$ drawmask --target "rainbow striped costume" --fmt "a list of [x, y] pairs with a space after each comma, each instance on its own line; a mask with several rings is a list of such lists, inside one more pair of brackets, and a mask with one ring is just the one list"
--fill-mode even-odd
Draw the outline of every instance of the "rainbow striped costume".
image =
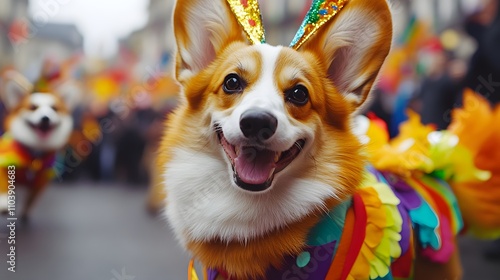
[[[413, 263], [415, 253], [413, 236], [415, 232], [425, 255], [435, 262], [446, 262], [452, 255], [454, 248], [454, 237], [462, 229], [463, 225], [457, 203], [448, 184], [444, 181], [428, 176], [416, 178], [403, 179], [391, 173], [381, 173], [369, 166], [366, 173], [363, 185], [353, 197], [332, 209], [309, 233], [307, 246], [299, 255], [286, 257], [281, 269], [272, 268], [267, 273], [265, 279], [412, 279]], [[216, 269], [210, 269], [205, 272], [207, 280], [229, 279], [224, 272]]]
[[[465, 108], [454, 111], [454, 120], [448, 132], [434, 132], [432, 127], [421, 125], [418, 115], [409, 112], [410, 120], [401, 127], [401, 134], [389, 142], [386, 131], [377, 120], [370, 121], [366, 135], [369, 139], [366, 148], [371, 165], [367, 166], [363, 183], [351, 198], [332, 209], [309, 233], [307, 245], [299, 255], [285, 257], [282, 267], [269, 269], [264, 279], [379, 279], [412, 279], [416, 248], [421, 248], [418, 253], [436, 263], [447, 263], [455, 250], [455, 236], [466, 231], [480, 237], [500, 238], [500, 168], [495, 163], [500, 162], [500, 152], [490, 147], [500, 139], [500, 131], [470, 135], [469, 127], [476, 127], [478, 118], [487, 125], [482, 128], [499, 126], [500, 120], [500, 106], [493, 112], [482, 98], [469, 92], [465, 96]], [[231, 280], [223, 270], [205, 268], [203, 280]], [[190, 280], [199, 280], [192, 260], [188, 272]], [[465, 203], [458, 204], [465, 195]]]
[[[16, 181], [24, 184], [28, 184], [35, 187], [38, 186], [38, 182], [45, 182], [51, 180], [55, 175], [54, 167], [56, 160], [56, 152], [51, 152], [36, 154], [29, 151], [29, 149], [13, 139], [9, 134], [6, 133], [0, 137], [0, 168], [7, 169], [7, 167], [12, 165], [16, 167]], [[0, 193], [7, 193], [7, 188], [2, 185], [0, 188]]]

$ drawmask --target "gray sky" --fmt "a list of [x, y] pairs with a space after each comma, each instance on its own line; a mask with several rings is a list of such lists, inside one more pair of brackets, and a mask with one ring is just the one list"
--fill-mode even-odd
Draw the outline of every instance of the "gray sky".
[[30, 0], [30, 13], [34, 20], [47, 18], [51, 22], [75, 23], [85, 38], [85, 53], [92, 55], [101, 55], [108, 56], [114, 53], [117, 48], [117, 40], [127, 35], [131, 32], [144, 26], [147, 22], [147, 8], [150, 0]]

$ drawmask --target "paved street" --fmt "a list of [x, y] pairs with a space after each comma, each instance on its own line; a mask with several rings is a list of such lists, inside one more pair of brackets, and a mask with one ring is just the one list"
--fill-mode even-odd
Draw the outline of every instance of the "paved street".
[[1, 264], [0, 279], [15, 280], [168, 280], [185, 279], [188, 257], [177, 245], [168, 228], [166, 222], [149, 216], [144, 208], [145, 188], [137, 190], [126, 186], [114, 186], [96, 185], [84, 186], [79, 184], [68, 186], [51, 186], [39, 202], [33, 213], [29, 226], [19, 227], [17, 231], [18, 265], [16, 274], [6, 274], [5, 254], [6, 250], [4, 239], [1, 244]]
[[[37, 205], [28, 226], [17, 225], [17, 270], [15, 274], [7, 272], [6, 260], [7, 246], [5, 238], [0, 238], [0, 280], [14, 280], [185, 280], [188, 257], [178, 246], [165, 222], [158, 218], [149, 217], [144, 208], [145, 188], [136, 189], [126, 186], [85, 185], [81, 183], [68, 186], [57, 185], [49, 188]], [[500, 279], [500, 262], [486, 262], [481, 255], [481, 251], [488, 244], [463, 237], [460, 243], [466, 272], [465, 279], [472, 280]], [[0, 237], [6, 237], [5, 218], [2, 218]]]

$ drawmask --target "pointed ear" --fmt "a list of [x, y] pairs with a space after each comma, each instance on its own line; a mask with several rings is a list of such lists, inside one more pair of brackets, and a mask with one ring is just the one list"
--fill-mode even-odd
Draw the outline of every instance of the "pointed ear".
[[381, 67], [390, 50], [392, 39], [392, 19], [388, 3], [384, 0], [350, 0], [331, 22], [327, 23], [307, 42], [301, 47], [300, 51], [311, 52], [319, 56], [320, 61], [325, 62], [324, 67], [328, 77], [339, 93], [343, 94], [352, 104], [355, 108], [359, 108], [366, 100], [375, 81]]
[[31, 93], [33, 86], [23, 75], [15, 71], [10, 70], [4, 73], [2, 77], [0, 92], [0, 96], [5, 105], [7, 109], [11, 109], [17, 106], [23, 97]]
[[69, 110], [73, 110], [76, 106], [82, 99], [82, 89], [75, 81], [69, 80], [60, 84], [56, 87], [56, 91], [58, 95], [62, 98]]
[[178, 0], [174, 10], [174, 31], [177, 45], [176, 68], [176, 76], [178, 81], [182, 82], [186, 79], [198, 73], [209, 65], [220, 51], [231, 42], [236, 41], [246, 42], [246, 38], [240, 26], [225, 0]]

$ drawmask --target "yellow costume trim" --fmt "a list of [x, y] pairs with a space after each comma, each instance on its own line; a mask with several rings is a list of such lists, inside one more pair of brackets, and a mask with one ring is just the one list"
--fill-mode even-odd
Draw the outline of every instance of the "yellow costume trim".
[[402, 218], [397, 208], [400, 201], [387, 184], [377, 182], [374, 174], [366, 173], [364, 182], [360, 190], [357, 192], [361, 197], [365, 206], [367, 217], [367, 222], [365, 239], [364, 243], [347, 279], [373, 279], [385, 277], [390, 273], [390, 266], [393, 259], [400, 257], [401, 253], [401, 248], [398, 242], [401, 240]]

